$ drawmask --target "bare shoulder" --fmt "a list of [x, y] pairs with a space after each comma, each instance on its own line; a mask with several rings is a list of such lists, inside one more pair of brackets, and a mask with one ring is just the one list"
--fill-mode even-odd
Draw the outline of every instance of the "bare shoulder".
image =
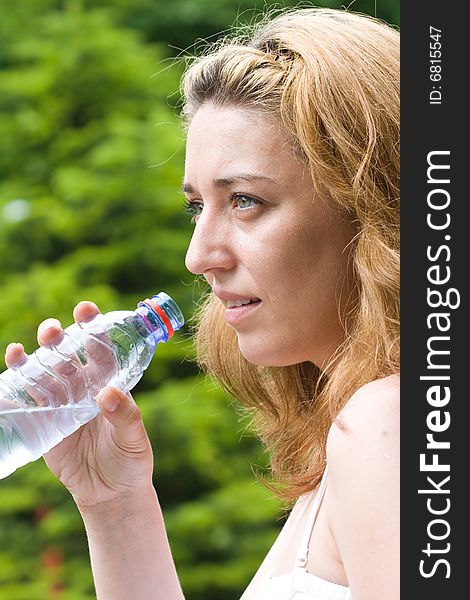
[[335, 454], [342, 449], [350, 451], [355, 449], [362, 450], [370, 444], [378, 450], [376, 443], [386, 446], [390, 444], [399, 445], [400, 406], [400, 379], [398, 375], [393, 375], [388, 377], [368, 383], [355, 392], [340, 413], [330, 429], [327, 446], [327, 453]]
[[398, 597], [399, 565], [400, 495], [399, 376], [392, 376], [366, 384], [352, 396], [330, 428], [327, 444], [328, 482], [328, 521], [354, 597], [391, 599]]
[[358, 511], [366, 510], [368, 505], [378, 516], [377, 503], [387, 504], [398, 501], [399, 487], [400, 443], [399, 376], [392, 376], [368, 383], [362, 387], [352, 396], [330, 428], [327, 443], [327, 459], [329, 470], [330, 492], [338, 497], [338, 507], [345, 509], [343, 505], [352, 500], [351, 490], [357, 490]]

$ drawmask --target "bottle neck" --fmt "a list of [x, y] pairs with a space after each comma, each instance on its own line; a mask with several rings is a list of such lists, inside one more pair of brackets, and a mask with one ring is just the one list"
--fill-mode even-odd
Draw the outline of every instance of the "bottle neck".
[[175, 330], [179, 330], [184, 324], [184, 318], [180, 309], [173, 299], [164, 292], [159, 293], [138, 303], [137, 314], [141, 315], [144, 321], [151, 332], [155, 332], [158, 329], [160, 335], [163, 334], [165, 343], [171, 338]]
[[156, 336], [164, 338], [158, 341], [162, 341], [167, 342], [173, 332], [172, 329], [170, 334], [167, 324], [164, 322], [169, 319], [164, 319], [154, 310], [146, 304], [142, 303], [134, 311], [141, 317], [150, 333], [158, 332], [160, 335]]

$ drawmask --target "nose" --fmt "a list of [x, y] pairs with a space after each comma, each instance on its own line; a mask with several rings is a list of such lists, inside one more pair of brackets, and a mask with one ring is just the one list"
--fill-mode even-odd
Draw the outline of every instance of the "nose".
[[198, 219], [187, 251], [185, 260], [186, 268], [194, 274], [199, 274], [209, 276], [217, 271], [227, 271], [234, 267], [236, 260], [235, 255], [231, 247], [230, 235], [223, 223], [216, 217], [211, 215], [209, 211], [205, 209]]

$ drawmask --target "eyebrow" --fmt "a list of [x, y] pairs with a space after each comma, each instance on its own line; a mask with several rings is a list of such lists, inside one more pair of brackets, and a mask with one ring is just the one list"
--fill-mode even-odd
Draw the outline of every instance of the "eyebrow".
[[[227, 187], [239, 181], [247, 182], [260, 181], [266, 181], [271, 183], [275, 183], [275, 180], [269, 177], [260, 175], [246, 173], [242, 173], [227, 177], [221, 178], [217, 178], [212, 180], [212, 186], [218, 188], [222, 188]], [[196, 191], [194, 187], [188, 182], [183, 182], [182, 187], [182, 191], [185, 193], [195, 193]]]

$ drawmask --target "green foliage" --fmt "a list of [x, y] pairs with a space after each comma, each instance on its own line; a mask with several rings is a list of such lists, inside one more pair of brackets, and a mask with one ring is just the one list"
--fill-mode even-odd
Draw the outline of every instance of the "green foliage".
[[[38, 16], [29, 35], [12, 38], [8, 63], [0, 74], [0, 274], [4, 291], [0, 300], [0, 346], [17, 337], [31, 350], [35, 347], [35, 327], [44, 317], [54, 315], [69, 323], [71, 307], [80, 299], [89, 298], [99, 303], [104, 310], [132, 306], [141, 298], [164, 289], [174, 294], [182, 281], [191, 282], [184, 268], [184, 251], [190, 230], [178, 203], [182, 163], [183, 140], [175, 112], [168, 107], [167, 97], [178, 89], [179, 73], [175, 70], [152, 77], [162, 59], [161, 47], [142, 44], [136, 32], [113, 25], [105, 11], [70, 12], [50, 12]], [[191, 291], [187, 287], [176, 297], [187, 313], [191, 308]]]
[[[36, 347], [36, 324], [50, 315], [69, 325], [73, 304], [82, 299], [94, 300], [103, 311], [134, 307], [139, 300], [162, 289], [173, 295], [188, 319], [200, 294], [184, 267], [184, 255], [191, 228], [180, 207], [179, 190], [183, 172], [184, 142], [177, 115], [181, 64], [170, 57], [193, 52], [194, 41], [205, 36], [214, 39], [236, 21], [250, 22], [265, 7], [298, 5], [297, 1], [278, 3], [247, 0], [177, 0], [165, 3], [149, 0], [0, 0], [0, 349], [13, 340], [22, 341], [29, 353]], [[155, 452], [155, 482], [164, 510], [173, 551], [188, 600], [230, 600], [238, 598], [279, 531], [280, 505], [253, 476], [252, 465], [267, 466], [258, 440], [243, 431], [250, 428], [216, 385], [207, 383], [192, 363], [193, 350], [186, 327], [167, 345], [158, 348], [155, 359], [135, 391]], [[95, 597], [83, 526], [73, 501], [40, 460], [25, 466], [0, 483], [0, 600], [91, 600]], [[398, 25], [400, 7], [396, 0], [377, 0], [377, 15]], [[374, 1], [358, 0], [352, 8], [374, 14]], [[338, 7], [343, 3], [330, 1], [315, 4]]]
[[[167, 507], [166, 520], [170, 540], [183, 587], [189, 598], [196, 600], [227, 598], [237, 599], [279, 531], [280, 524], [273, 519], [281, 505], [253, 478], [251, 463], [264, 467], [267, 459], [261, 452], [258, 441], [251, 435], [241, 435], [247, 427], [246, 420], [238, 418], [236, 409], [227, 410], [227, 400], [218, 388], [201, 377], [197, 380], [168, 381], [156, 391], [139, 395], [139, 401], [150, 437], [156, 443], [155, 464], [155, 482], [162, 504]], [[180, 449], [178, 455], [173, 452], [174, 448]]]
[[[100, 0], [98, 4], [108, 6], [112, 5], [117, 19], [144, 34], [147, 40], [167, 40], [174, 53], [182, 52], [191, 54], [198, 41], [209, 39], [213, 41], [230, 30], [233, 24], [241, 26], [255, 22], [266, 12], [272, 12], [286, 7], [313, 6], [336, 8], [350, 7], [354, 11], [375, 15], [397, 26], [400, 21], [398, 0], [356, 0], [352, 2], [345, 2], [341, 0], [318, 0], [314, 1], [282, 0], [278, 1], [268, 0], [218, 0], [216, 6], [212, 0], [177, 0], [171, 3], [160, 3], [153, 0], [135, 0], [131, 3], [127, 0]], [[82, 5], [96, 5], [96, 0], [88, 0]]]
[[[237, 415], [237, 411], [227, 409], [227, 400], [218, 388], [201, 377], [197, 381], [193, 377], [183, 380], [168, 380], [155, 391], [141, 393], [136, 396], [155, 450], [155, 482], [164, 510], [170, 540], [182, 582], [189, 599], [237, 598], [277, 534], [280, 524], [274, 517], [279, 511], [279, 504], [253, 477], [250, 464], [255, 463], [263, 467], [266, 461], [255, 438], [242, 432], [247, 426]], [[93, 587], [87, 557], [86, 541], [81, 520], [73, 502], [65, 490], [49, 473], [42, 460], [25, 466], [0, 483], [0, 600], [6, 600], [13, 597], [35, 600], [54, 598], [53, 589], [64, 590], [57, 598], [93, 599]]]

